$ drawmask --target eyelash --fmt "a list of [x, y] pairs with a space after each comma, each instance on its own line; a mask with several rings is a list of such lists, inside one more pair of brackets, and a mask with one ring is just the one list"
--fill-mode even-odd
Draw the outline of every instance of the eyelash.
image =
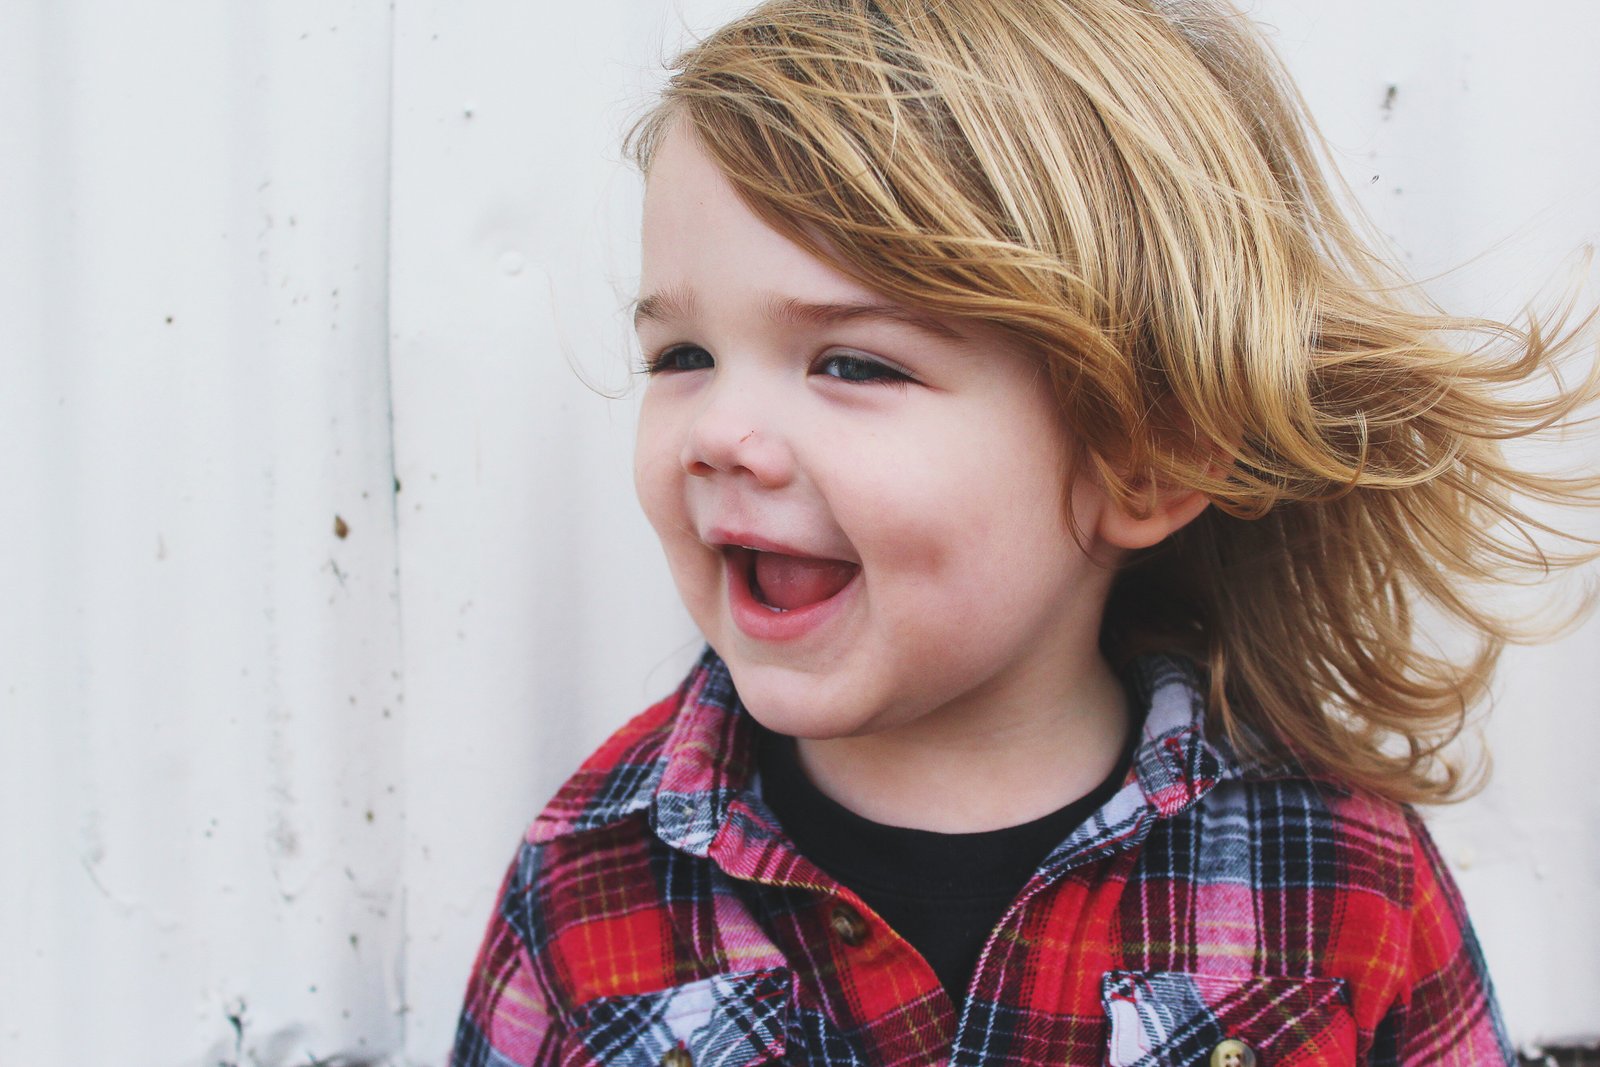
[[643, 362], [642, 370], [645, 374], [653, 376], [658, 374], [702, 369], [706, 367], [684, 367], [673, 364], [679, 357], [692, 353], [697, 353], [711, 359], [710, 355], [701, 346], [691, 345], [678, 345], [669, 348], [652, 357], [647, 357]]
[[[901, 385], [913, 380], [910, 375], [880, 360], [868, 356], [834, 353], [822, 357], [813, 364], [811, 372], [854, 384], [873, 385]], [[685, 344], [671, 347], [644, 361], [641, 369], [649, 376], [706, 369], [714, 365], [714, 358], [701, 346]], [[836, 369], [846, 365], [858, 372], [867, 371], [869, 376], [851, 377], [837, 373], [830, 374], [825, 368], [831, 365]], [[707, 362], [700, 366], [683, 366], [680, 359], [691, 354], [701, 357]]]
[[870, 371], [871, 376], [863, 378], [852, 378], [837, 374], [828, 375], [839, 380], [861, 384], [902, 385], [913, 380], [910, 375], [880, 360], [860, 355], [834, 354], [822, 358], [814, 367], [815, 372], [826, 373], [820, 369], [831, 364], [841, 364], [852, 365], [857, 369]]

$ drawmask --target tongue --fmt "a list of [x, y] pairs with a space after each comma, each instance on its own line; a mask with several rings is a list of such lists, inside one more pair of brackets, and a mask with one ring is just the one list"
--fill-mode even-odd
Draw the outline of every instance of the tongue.
[[754, 574], [757, 594], [767, 605], [784, 610], [793, 610], [823, 601], [837, 594], [851, 579], [858, 568], [855, 564], [842, 561], [790, 556], [757, 551], [754, 563]]

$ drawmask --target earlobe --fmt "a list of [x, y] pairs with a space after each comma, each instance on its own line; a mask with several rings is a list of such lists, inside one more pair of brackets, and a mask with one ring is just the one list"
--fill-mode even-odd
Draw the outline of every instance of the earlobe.
[[1101, 540], [1117, 548], [1128, 550], [1144, 549], [1157, 544], [1198, 517], [1210, 503], [1209, 497], [1197, 490], [1183, 488], [1153, 489], [1148, 505], [1137, 514], [1127, 511], [1108, 500], [1100, 513], [1098, 532]]

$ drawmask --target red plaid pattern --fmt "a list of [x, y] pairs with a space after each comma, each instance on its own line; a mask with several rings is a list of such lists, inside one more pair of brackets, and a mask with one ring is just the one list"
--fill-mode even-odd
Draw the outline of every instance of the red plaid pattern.
[[1181, 661], [1153, 657], [1135, 666], [1133, 693], [1147, 710], [1133, 766], [1121, 790], [1046, 859], [988, 939], [964, 1005], [952, 1005], [925, 961], [857, 898], [796, 852], [752, 787], [753, 736], [723, 664], [709, 651], [678, 692], [625, 726], [585, 763], [534, 823], [508, 874], [468, 990], [452, 1061], [455, 1067], [685, 1063], [719, 1067], [775, 1062], [865, 1065], [1205, 1065], [1223, 1039], [1243, 1040], [1262, 1067], [1321, 1064], [1456, 1065], [1514, 1064], [1462, 901], [1415, 812], [1291, 774], [1241, 766], [1223, 746], [1204, 738], [1202, 689]]

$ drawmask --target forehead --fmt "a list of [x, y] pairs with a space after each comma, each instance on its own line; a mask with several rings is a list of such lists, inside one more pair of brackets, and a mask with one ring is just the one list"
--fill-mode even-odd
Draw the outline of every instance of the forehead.
[[634, 306], [635, 327], [695, 321], [725, 309], [756, 310], [768, 323], [791, 328], [824, 329], [850, 323], [879, 324], [913, 331], [945, 342], [967, 343], [983, 337], [994, 343], [980, 324], [955, 320], [899, 303], [870, 288], [769, 225], [751, 210], [692, 133], [679, 127], [664, 138], [651, 165], [646, 186], [640, 292]]
[[646, 182], [643, 219], [640, 301], [668, 302], [677, 310], [695, 310], [714, 295], [761, 289], [763, 299], [782, 301], [788, 299], [834, 303], [884, 303], [881, 296], [772, 228], [749, 208], [694, 136], [679, 123], [664, 136], [652, 160]]

